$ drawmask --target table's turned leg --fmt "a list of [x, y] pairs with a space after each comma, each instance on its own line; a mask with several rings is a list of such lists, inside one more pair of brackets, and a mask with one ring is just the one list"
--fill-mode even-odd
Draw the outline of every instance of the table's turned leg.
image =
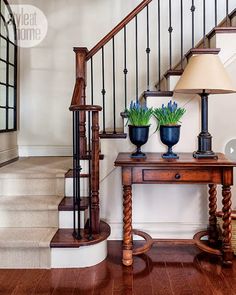
[[217, 221], [216, 215], [217, 207], [217, 185], [213, 184], [210, 184], [209, 187], [209, 225], [208, 229], [209, 235], [209, 243], [211, 244], [215, 244], [218, 240]]
[[223, 209], [222, 207], [223, 215], [223, 236], [222, 245], [223, 259], [223, 263], [226, 265], [232, 265], [233, 254], [231, 242], [232, 235], [231, 216], [231, 203], [232, 205], [231, 198], [231, 190], [230, 186], [223, 185], [222, 191], [223, 201], [222, 199]]
[[123, 241], [123, 257], [122, 261], [125, 266], [129, 266], [132, 265], [133, 261], [132, 248], [132, 189], [131, 185], [124, 185], [123, 190]]

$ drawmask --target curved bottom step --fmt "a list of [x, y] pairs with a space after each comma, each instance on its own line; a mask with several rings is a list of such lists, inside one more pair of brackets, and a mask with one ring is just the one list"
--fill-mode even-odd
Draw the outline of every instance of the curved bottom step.
[[76, 240], [72, 235], [72, 229], [59, 229], [53, 238], [51, 242], [51, 268], [81, 268], [93, 266], [103, 261], [107, 256], [107, 239], [110, 234], [110, 227], [106, 222], [101, 221], [100, 226], [100, 234], [94, 235], [94, 239], [92, 241], [88, 241], [84, 239], [80, 240]]
[[98, 264], [107, 258], [107, 240], [100, 242], [100, 243], [88, 246], [85, 246], [77, 248], [51, 248], [51, 268], [83, 268], [93, 266]]

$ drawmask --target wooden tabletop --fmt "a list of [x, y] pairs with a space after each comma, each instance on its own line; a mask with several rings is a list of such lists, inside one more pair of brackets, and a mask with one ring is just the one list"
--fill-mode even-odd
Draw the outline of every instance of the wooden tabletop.
[[161, 157], [162, 153], [146, 153], [146, 159], [135, 159], [131, 158], [131, 153], [119, 153], [117, 158], [115, 162], [115, 166], [168, 166], [189, 166], [187, 167], [196, 166], [219, 166], [236, 167], [236, 163], [226, 158], [226, 156], [222, 153], [217, 153], [219, 159], [195, 159], [192, 153], [178, 153], [180, 159], [164, 159]]

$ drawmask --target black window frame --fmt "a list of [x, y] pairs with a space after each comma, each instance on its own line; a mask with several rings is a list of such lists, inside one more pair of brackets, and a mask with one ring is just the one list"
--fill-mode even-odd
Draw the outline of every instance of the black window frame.
[[[5, 39], [6, 45], [6, 60], [0, 56], [0, 61], [6, 64], [6, 81], [1, 81], [0, 79], [0, 84], [6, 88], [6, 100], [5, 105], [0, 105], [0, 109], [5, 111], [5, 128], [0, 129], [0, 133], [12, 132], [17, 130], [17, 56], [18, 52], [17, 41], [17, 32], [15, 20], [10, 6], [7, 0], [0, 0], [0, 17], [2, 21], [0, 24], [0, 42]], [[14, 42], [10, 40], [8, 28], [9, 24], [2, 13], [2, 9], [5, 5], [11, 18], [11, 24], [13, 29], [14, 37]], [[9, 72], [10, 66], [14, 68], [14, 72], [13, 85], [9, 82]], [[13, 106], [9, 106], [9, 89], [13, 89]], [[12, 45], [14, 49], [14, 64], [10, 60], [10, 55], [9, 53], [10, 49], [10, 45]], [[13, 110], [13, 121], [10, 125], [14, 127], [9, 126], [9, 110]], [[3, 21], [3, 25], [4, 24], [7, 36], [3, 36], [1, 33], [1, 26]]]

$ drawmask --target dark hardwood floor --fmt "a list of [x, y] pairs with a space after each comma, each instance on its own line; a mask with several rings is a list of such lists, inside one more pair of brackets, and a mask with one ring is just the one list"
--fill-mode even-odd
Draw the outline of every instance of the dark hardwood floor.
[[96, 295], [166, 295], [170, 294], [181, 295], [188, 295], [193, 294], [204, 295], [208, 294], [213, 295], [227, 295], [236, 294], [236, 258], [232, 269], [222, 268], [219, 259], [203, 254], [192, 245], [172, 245], [165, 243], [155, 244], [151, 251], [147, 255], [143, 255], [135, 258], [133, 267], [126, 268], [121, 265], [121, 242], [113, 241], [109, 241], [109, 253], [108, 257], [105, 261], [94, 267], [83, 269], [63, 269], [41, 270], [0, 270], [0, 294], [9, 295], [51, 294], [56, 295], [73, 295], [77, 294]]

